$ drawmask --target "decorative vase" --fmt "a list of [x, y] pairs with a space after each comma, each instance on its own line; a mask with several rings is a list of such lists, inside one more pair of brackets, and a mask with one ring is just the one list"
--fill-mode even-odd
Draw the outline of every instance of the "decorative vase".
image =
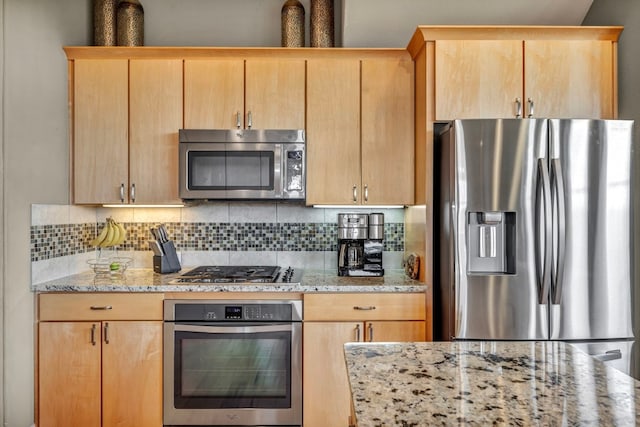
[[117, 7], [117, 46], [144, 46], [144, 12], [141, 3], [137, 0], [120, 0]]
[[334, 47], [334, 0], [310, 0], [310, 27], [311, 47]]
[[94, 0], [93, 5], [93, 20], [94, 42], [95, 46], [116, 46], [116, 12], [118, 0]]
[[305, 47], [305, 13], [304, 6], [297, 0], [286, 0], [282, 7], [281, 14], [281, 47]]

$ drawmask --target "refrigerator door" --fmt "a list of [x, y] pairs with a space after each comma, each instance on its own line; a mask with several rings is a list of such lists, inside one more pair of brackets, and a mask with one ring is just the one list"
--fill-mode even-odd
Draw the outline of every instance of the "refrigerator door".
[[554, 263], [551, 293], [551, 338], [565, 340], [611, 339], [633, 337], [631, 313], [631, 291], [633, 272], [633, 247], [632, 160], [632, 135], [633, 121], [613, 120], [558, 120], [549, 120], [551, 179], [555, 222], [554, 235]]
[[[452, 278], [440, 285], [450, 305], [448, 338], [463, 339], [548, 339], [548, 300], [543, 294], [543, 283], [539, 279], [545, 266], [540, 236], [546, 228], [542, 211], [550, 207], [549, 184], [542, 188], [545, 160], [547, 153], [547, 121], [532, 119], [479, 120], [459, 120], [452, 122], [447, 135], [443, 135], [443, 152], [448, 151], [449, 165], [443, 165], [443, 205], [449, 210], [450, 232], [452, 247], [444, 249], [447, 260]], [[548, 271], [550, 254], [546, 266]]]

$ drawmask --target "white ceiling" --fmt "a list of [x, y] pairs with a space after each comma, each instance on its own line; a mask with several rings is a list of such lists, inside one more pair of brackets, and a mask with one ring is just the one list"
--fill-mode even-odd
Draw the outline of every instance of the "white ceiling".
[[581, 25], [591, 5], [594, 0], [391, 0], [342, 0], [342, 41], [344, 47], [406, 47], [417, 25]]

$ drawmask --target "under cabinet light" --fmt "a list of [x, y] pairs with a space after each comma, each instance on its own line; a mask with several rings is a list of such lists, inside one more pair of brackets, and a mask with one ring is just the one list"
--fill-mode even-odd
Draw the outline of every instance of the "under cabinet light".
[[312, 205], [313, 208], [337, 209], [395, 209], [404, 208], [404, 205]]
[[180, 204], [158, 205], [135, 204], [134, 204], [103, 204], [102, 207], [109, 208], [181, 208], [185, 206], [184, 204]]

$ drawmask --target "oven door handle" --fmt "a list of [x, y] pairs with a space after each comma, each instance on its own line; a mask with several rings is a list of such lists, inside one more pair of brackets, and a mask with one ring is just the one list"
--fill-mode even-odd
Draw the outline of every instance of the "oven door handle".
[[285, 323], [261, 325], [238, 325], [220, 326], [200, 325], [196, 324], [174, 323], [174, 331], [198, 332], [209, 333], [249, 333], [272, 332], [285, 332], [294, 330], [291, 323]]

